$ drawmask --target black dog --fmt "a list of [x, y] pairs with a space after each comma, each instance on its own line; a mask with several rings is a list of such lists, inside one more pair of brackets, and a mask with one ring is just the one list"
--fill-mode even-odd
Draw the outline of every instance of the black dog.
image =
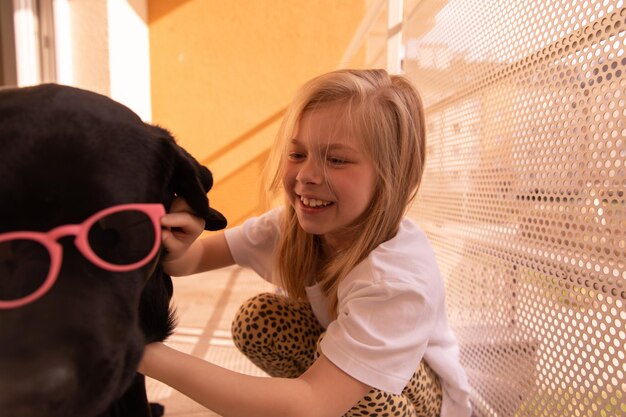
[[[170, 306], [172, 282], [158, 265], [159, 253], [149, 259], [144, 252], [145, 264], [132, 270], [114, 271], [96, 265], [75, 240], [73, 228], [59, 226], [80, 224], [99, 211], [126, 204], [162, 204], [166, 211], [176, 195], [183, 197], [206, 222], [208, 231], [226, 227], [225, 217], [209, 207], [206, 194], [212, 185], [212, 174], [178, 145], [166, 130], [143, 122], [129, 109], [104, 96], [75, 88], [49, 84], [41, 86], [0, 90], [0, 304], [0, 352], [0, 417], [139, 417], [152, 415], [146, 396], [144, 377], [135, 372], [145, 343], [165, 340], [172, 331], [174, 318]], [[43, 277], [50, 275], [51, 255], [37, 242], [12, 238], [16, 231], [48, 232], [56, 229], [70, 232], [54, 237], [62, 248], [60, 267], [54, 284], [40, 297], [27, 302], [25, 296], [43, 285]], [[132, 230], [125, 211], [118, 229], [100, 233], [95, 226], [89, 229], [88, 244], [106, 262], [125, 265], [137, 261], [105, 257], [101, 252], [114, 251], [125, 231]], [[156, 240], [157, 219], [144, 233], [126, 232], [135, 244], [150, 246]], [[6, 299], [25, 301], [19, 305], [7, 304]]]

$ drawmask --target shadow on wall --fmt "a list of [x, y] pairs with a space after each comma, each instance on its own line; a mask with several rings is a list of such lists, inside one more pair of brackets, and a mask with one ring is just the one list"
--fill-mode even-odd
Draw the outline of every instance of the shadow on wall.
[[[202, 160], [201, 164], [209, 166], [214, 163], [220, 158], [229, 152], [253, 138], [254, 136], [274, 123], [282, 119], [286, 111], [285, 107], [256, 125], [238, 137], [233, 140], [228, 142], [228, 144]], [[266, 149], [259, 151], [264, 153], [268, 150]]]
[[[157, 8], [151, 9], [149, 15], [149, 25], [157, 21], [166, 16], [176, 9], [191, 1], [189, 0], [168, 0], [161, 5]], [[132, 7], [133, 0], [128, 1]]]

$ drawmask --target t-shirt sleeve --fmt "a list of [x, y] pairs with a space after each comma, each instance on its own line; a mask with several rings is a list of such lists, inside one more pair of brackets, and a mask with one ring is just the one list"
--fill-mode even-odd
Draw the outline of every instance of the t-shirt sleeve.
[[423, 289], [405, 282], [372, 282], [368, 280], [354, 280], [340, 290], [339, 296], [338, 317], [329, 326], [320, 346], [324, 355], [339, 368], [356, 379], [378, 389], [393, 393], [400, 394], [416, 370], [424, 355], [432, 329], [436, 319], [436, 310], [425, 295]]
[[225, 237], [232, 255], [237, 265], [253, 269], [258, 275], [271, 282], [273, 255], [279, 234], [282, 209], [278, 208], [270, 211], [258, 217], [254, 217], [249, 219], [241, 225], [225, 230]]

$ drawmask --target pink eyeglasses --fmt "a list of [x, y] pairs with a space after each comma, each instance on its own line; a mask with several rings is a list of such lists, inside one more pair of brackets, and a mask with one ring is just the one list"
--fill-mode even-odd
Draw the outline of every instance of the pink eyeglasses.
[[112, 272], [125, 272], [140, 268], [148, 263], [155, 255], [160, 247], [161, 239], [160, 218], [166, 213], [162, 204], [124, 204], [107, 208], [94, 214], [80, 224], [71, 224], [59, 226], [47, 232], [17, 231], [0, 234], [0, 309], [11, 309], [26, 305], [42, 297], [54, 284], [60, 270], [62, 259], [62, 246], [56, 241], [63, 237], [75, 235], [75, 245], [85, 258], [98, 267]]

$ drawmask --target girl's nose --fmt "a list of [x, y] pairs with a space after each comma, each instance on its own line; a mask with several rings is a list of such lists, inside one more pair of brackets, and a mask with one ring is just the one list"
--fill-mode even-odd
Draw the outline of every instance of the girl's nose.
[[297, 181], [303, 184], [321, 184], [323, 180], [323, 169], [319, 163], [312, 158], [308, 158], [302, 165], [296, 177]]

